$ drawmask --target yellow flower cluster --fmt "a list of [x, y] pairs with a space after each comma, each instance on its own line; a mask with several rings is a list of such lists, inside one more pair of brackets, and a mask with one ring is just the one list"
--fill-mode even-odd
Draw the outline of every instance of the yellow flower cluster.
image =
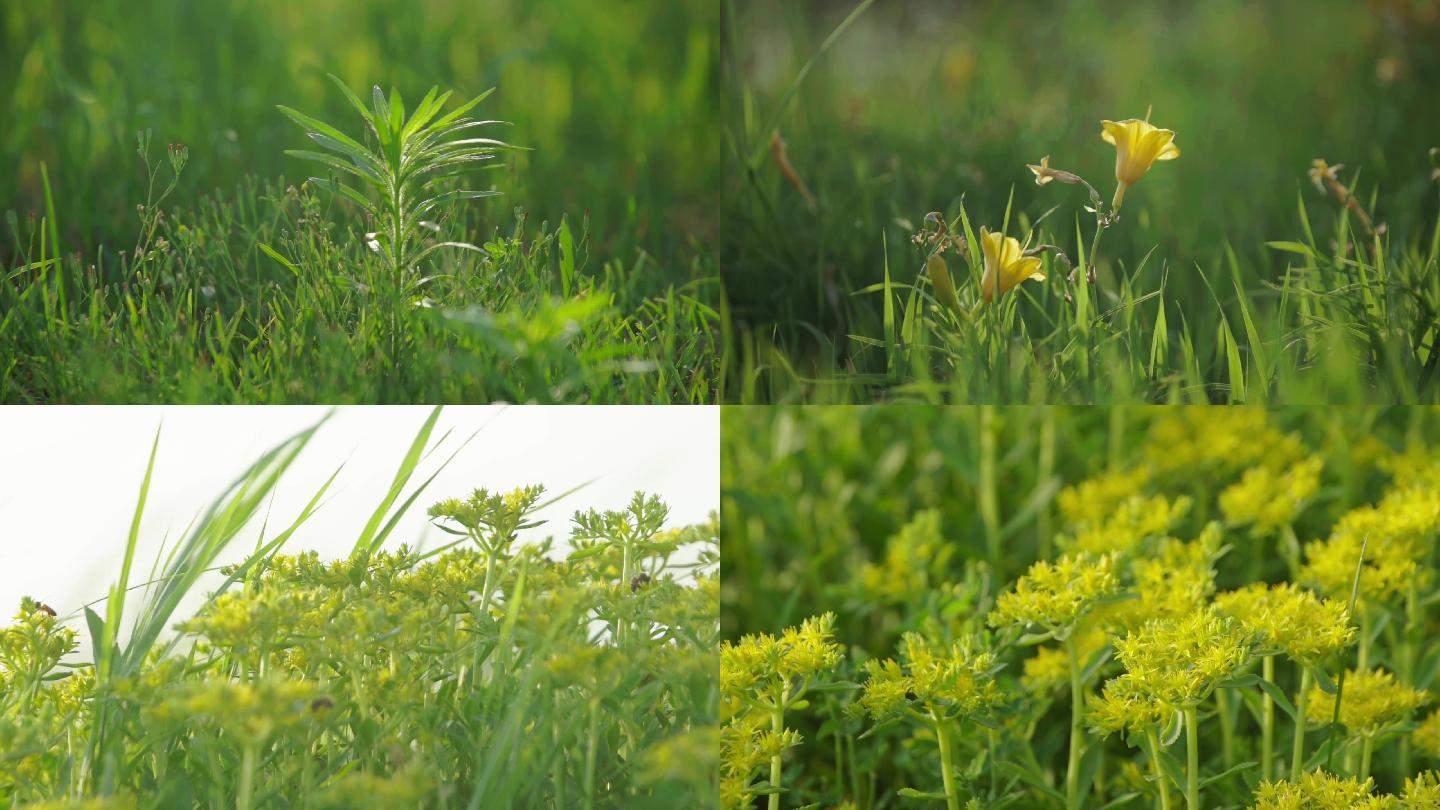
[[1038, 561], [1016, 583], [1013, 591], [1000, 596], [987, 621], [993, 627], [1019, 625], [1023, 627], [1040, 627], [1051, 631], [1072, 627], [1079, 618], [1089, 612], [1099, 601], [1117, 593], [1120, 588], [1113, 557], [1073, 553], [1054, 562]]
[[1432, 570], [1424, 564], [1440, 532], [1440, 500], [1433, 491], [1422, 487], [1390, 490], [1378, 504], [1359, 507], [1341, 517], [1327, 540], [1310, 542], [1305, 548], [1306, 563], [1301, 576], [1328, 594], [1348, 596], [1364, 549], [1364, 562], [1360, 577], [1360, 595], [1376, 603], [1388, 603], [1407, 593], [1410, 588], [1425, 588], [1433, 576]]
[[1429, 715], [1426, 719], [1419, 724], [1412, 734], [1412, 741], [1416, 749], [1423, 754], [1436, 759], [1440, 759], [1440, 709]]
[[1292, 659], [1310, 667], [1318, 666], [1330, 656], [1354, 642], [1356, 635], [1346, 604], [1336, 599], [1322, 598], [1287, 583], [1271, 586], [1259, 582], [1240, 589], [1220, 594], [1215, 599], [1216, 608], [1222, 613], [1233, 617], [1255, 636], [1261, 645], [1282, 652]]
[[1238, 525], [1249, 525], [1256, 536], [1270, 536], [1285, 527], [1291, 525], [1318, 489], [1323, 460], [1320, 456], [1311, 456], [1283, 470], [1263, 466], [1251, 468], [1244, 473], [1240, 481], [1224, 490], [1219, 497], [1220, 508], [1228, 522]]
[[1178, 619], [1157, 620], [1115, 642], [1116, 656], [1126, 668], [1126, 673], [1119, 677], [1134, 680], [1134, 690], [1172, 708], [1192, 707], [1208, 697], [1219, 682], [1236, 674], [1249, 660], [1253, 650], [1250, 635], [1239, 623], [1212, 610], [1203, 610]]
[[1305, 773], [1296, 781], [1264, 782], [1257, 788], [1255, 810], [1432, 810], [1440, 806], [1440, 774], [1430, 771], [1407, 779], [1401, 796], [1374, 793], [1374, 782], [1370, 779], [1361, 780], [1336, 776], [1323, 771]]
[[1218, 408], [1202, 406], [1178, 406], [1163, 409], [1165, 414], [1152, 422], [1143, 450], [1143, 455], [1153, 474], [1159, 477], [1196, 481], [1229, 479], [1243, 471], [1258, 466], [1284, 467], [1304, 456], [1304, 444], [1298, 435], [1285, 432], [1270, 424], [1268, 411], [1260, 408]]
[[776, 690], [787, 691], [797, 684], [839, 664], [841, 657], [841, 648], [832, 641], [835, 613], [827, 613], [805, 619], [799, 627], [786, 628], [779, 637], [764, 633], [744, 636], [736, 643], [723, 642], [720, 649], [720, 682], [722, 695], [728, 699], [751, 700], [758, 696], [765, 700], [776, 700]]
[[1159, 727], [1174, 715], [1175, 708], [1168, 706], [1153, 693], [1143, 678], [1128, 672], [1107, 680], [1100, 696], [1091, 700], [1089, 711], [1086, 716], [1092, 728], [1103, 736], [1121, 732], [1140, 734]]
[[1092, 554], [1103, 554], [1112, 552], [1127, 553], [1134, 551], [1145, 541], [1162, 536], [1189, 512], [1192, 502], [1187, 496], [1171, 499], [1161, 495], [1147, 497], [1136, 494], [1124, 500], [1109, 513], [1103, 521], [1086, 526], [1071, 537], [1059, 539], [1065, 547]]
[[324, 708], [312, 708], [312, 703], [320, 697], [315, 685], [307, 682], [268, 678], [253, 683], [235, 682], [225, 679], [216, 678], [206, 680], [185, 682], [171, 690], [162, 701], [148, 709], [147, 716], [161, 723], [178, 722], [193, 727], [208, 725], [251, 744], [261, 744], [284, 732], [297, 729], [324, 716]]
[[883, 564], [865, 563], [860, 575], [866, 593], [884, 602], [899, 603], [925, 593], [931, 585], [932, 571], [937, 575], [944, 570], [956, 547], [955, 543], [946, 543], [941, 531], [939, 510], [926, 510], [917, 514], [888, 540]]
[[1147, 471], [1143, 466], [1127, 469], [1111, 470], [1071, 486], [1067, 486], [1058, 493], [1056, 502], [1060, 512], [1068, 524], [1077, 529], [1100, 525], [1127, 500], [1139, 494], [1150, 479]]
[[884, 719], [915, 703], [922, 706], [927, 714], [968, 717], [986, 714], [1001, 703], [1005, 697], [992, 676], [996, 661], [992, 653], [974, 650], [969, 643], [957, 642], [945, 647], [939, 647], [921, 635], [913, 632], [904, 634], [901, 645], [901, 664], [892, 659], [867, 662], [866, 669], [869, 675], [860, 703], [873, 718]]
[[1136, 630], [1152, 620], [1181, 618], [1203, 609], [1215, 587], [1212, 560], [1219, 551], [1221, 540], [1218, 524], [1208, 524], [1197, 541], [1187, 543], [1171, 538], [1164, 540], [1154, 556], [1138, 557], [1130, 564], [1132, 586], [1138, 598], [1107, 605], [1097, 612], [1097, 620], [1112, 630]]
[[[1425, 691], [1414, 689], [1398, 681], [1393, 674], [1380, 669], [1367, 672], [1347, 671], [1344, 684], [1344, 692], [1340, 707], [1340, 723], [1352, 734], [1363, 737], [1372, 737], [1408, 719], [1413, 711], [1429, 701], [1429, 695]], [[1318, 685], [1311, 688], [1306, 708], [1307, 719], [1316, 723], [1329, 723], [1333, 717], [1336, 697], [1323, 690]]]
[[1264, 782], [1257, 788], [1255, 810], [1366, 810], [1379, 810], [1396, 807], [1391, 797], [1377, 797], [1372, 795], [1374, 784], [1369, 778], [1363, 782], [1349, 778], [1335, 776], [1323, 771], [1304, 773], [1297, 781]]

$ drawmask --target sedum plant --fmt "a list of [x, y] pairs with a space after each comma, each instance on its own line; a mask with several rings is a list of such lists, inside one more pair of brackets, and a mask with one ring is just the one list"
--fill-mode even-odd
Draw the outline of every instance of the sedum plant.
[[[493, 190], [446, 189], [442, 181], [477, 167], [502, 151], [517, 148], [496, 139], [471, 136], [476, 128], [505, 123], [466, 117], [469, 112], [493, 92], [493, 88], [448, 112], [442, 112], [452, 93], [433, 86], [409, 115], [399, 91], [392, 88], [388, 98], [378, 85], [372, 88], [370, 108], [342, 81], [333, 75], [329, 76], [365, 123], [365, 142], [354, 139], [336, 127], [288, 107], [279, 105], [280, 111], [305, 130], [308, 137], [324, 151], [287, 150], [286, 154], [324, 165], [335, 173], [330, 177], [310, 177], [309, 182], [355, 203], [375, 228], [364, 237], [368, 248], [382, 257], [401, 286], [419, 283], [418, 265], [436, 251], [449, 247], [480, 252], [481, 248], [465, 241], [425, 241], [443, 230], [436, 221], [450, 203], [499, 195]], [[291, 267], [289, 263], [267, 248], [267, 252]]]
[[926, 793], [912, 789], [901, 789], [900, 795], [912, 798], [944, 799], [949, 810], [961, 810], [955, 773], [957, 765], [955, 746], [956, 733], [967, 719], [992, 728], [995, 724], [993, 715], [1007, 698], [994, 680], [997, 664], [993, 653], [978, 650], [975, 642], [968, 640], [945, 645], [936, 644], [918, 633], [906, 633], [901, 644], [901, 660], [866, 661], [868, 677], [859, 705], [877, 721], [905, 719], [915, 722], [934, 733], [940, 759], [943, 794]]
[[[746, 636], [735, 643], [724, 642], [720, 651], [720, 686], [729, 739], [722, 793], [728, 807], [748, 807], [752, 797], [766, 794], [769, 810], [779, 810], [783, 788], [783, 752], [802, 743], [798, 732], [786, 727], [785, 713], [809, 706], [806, 696], [841, 660], [840, 646], [832, 642], [835, 617], [832, 612], [804, 620], [800, 626], [785, 629], [778, 637], [764, 633]], [[756, 769], [768, 763], [768, 780], [759, 786], [752, 784]]]

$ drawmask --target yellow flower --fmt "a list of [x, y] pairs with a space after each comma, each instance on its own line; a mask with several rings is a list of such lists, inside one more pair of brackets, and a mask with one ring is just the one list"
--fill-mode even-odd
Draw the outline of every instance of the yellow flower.
[[[1363, 737], [1374, 737], [1407, 720], [1413, 711], [1429, 702], [1430, 696], [1426, 691], [1414, 689], [1398, 681], [1393, 674], [1378, 668], [1369, 672], [1348, 671], [1345, 679], [1343, 699], [1340, 708], [1340, 723], [1352, 734]], [[1316, 686], [1312, 686], [1306, 708], [1306, 714], [1311, 722], [1321, 724], [1329, 722], [1333, 715], [1336, 697]]]
[[1180, 156], [1180, 150], [1173, 142], [1175, 134], [1172, 130], [1156, 128], [1148, 122], [1137, 119], [1130, 119], [1120, 122], [1103, 120], [1101, 138], [1117, 148], [1116, 177], [1118, 185], [1111, 207], [1118, 210], [1121, 206], [1126, 189], [1140, 180], [1157, 160], [1170, 160]]
[[992, 233], [982, 227], [981, 238], [984, 260], [984, 272], [982, 280], [982, 296], [985, 302], [990, 302], [1006, 293], [1027, 279], [1041, 281], [1045, 280], [1045, 274], [1040, 270], [1041, 260], [1037, 257], [1024, 257], [1020, 242], [1001, 233]]

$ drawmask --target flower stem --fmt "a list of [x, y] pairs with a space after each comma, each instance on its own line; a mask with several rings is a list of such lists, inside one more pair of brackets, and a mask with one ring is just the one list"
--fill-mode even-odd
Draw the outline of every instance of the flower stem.
[[1165, 774], [1160, 763], [1160, 746], [1157, 733], [1154, 728], [1147, 728], [1146, 737], [1150, 751], [1151, 770], [1159, 790], [1161, 810], [1170, 810], [1169, 779]]
[[[771, 712], [771, 721], [772, 731], [777, 737], [783, 734], [784, 728], [784, 709], [783, 696], [779, 696], [775, 705]], [[781, 786], [783, 762], [781, 754], [777, 752], [771, 759], [770, 777], [769, 781], [772, 788], [778, 790]], [[780, 804], [780, 795], [778, 791], [768, 795], [768, 810], [779, 810]]]
[[253, 780], [256, 757], [255, 745], [253, 743], [245, 745], [242, 756], [240, 779], [237, 792], [236, 806], [237, 810], [249, 810], [252, 801], [253, 789]]
[[1070, 665], [1072, 709], [1069, 747], [1066, 780], [1066, 807], [1070, 810], [1078, 810], [1081, 804], [1081, 798], [1079, 794], [1079, 779], [1081, 747], [1084, 739], [1083, 728], [1083, 704], [1084, 700], [1081, 668], [1075, 630], [1073, 628], [1065, 643]]
[[1216, 689], [1215, 693], [1217, 712], [1221, 727], [1222, 745], [1222, 760], [1224, 768], [1228, 769], [1235, 764], [1235, 739], [1234, 726], [1229, 706], [1229, 695], [1225, 689]]
[[1293, 742], [1291, 767], [1287, 778], [1292, 781], [1296, 780], [1302, 772], [1304, 751], [1305, 719], [1305, 712], [1307, 695], [1310, 687], [1310, 673], [1302, 664], [1300, 674], [1299, 689], [1296, 702], [1295, 730]]
[[[948, 810], [960, 810], [959, 798], [952, 773], [953, 769], [953, 757], [951, 736], [946, 722], [932, 710], [932, 717], [937, 737], [941, 760], [943, 786]], [[772, 793], [772, 799], [776, 798]]]
[[1199, 810], [1201, 806], [1199, 796], [1198, 725], [1197, 709], [1193, 706], [1186, 706], [1183, 711], [1186, 730], [1187, 746], [1186, 797], [1188, 810]]
[[981, 517], [984, 527], [988, 558], [994, 571], [1000, 571], [1001, 543], [998, 503], [996, 493], [995, 466], [996, 446], [994, 416], [994, 406], [983, 405], [979, 407], [980, 432], [979, 488]]
[[[1261, 765], [1262, 781], [1273, 781], [1274, 739], [1274, 727], [1275, 721], [1274, 708], [1274, 702], [1268, 691], [1262, 689], [1262, 712], [1261, 716], [1262, 730], [1262, 754]], [[1262, 660], [1262, 676], [1265, 681], [1273, 684], [1274, 678], [1274, 656], [1267, 655]]]
[[1356, 778], [1363, 783], [1369, 778], [1373, 751], [1373, 739], [1368, 736], [1362, 737], [1359, 771]]

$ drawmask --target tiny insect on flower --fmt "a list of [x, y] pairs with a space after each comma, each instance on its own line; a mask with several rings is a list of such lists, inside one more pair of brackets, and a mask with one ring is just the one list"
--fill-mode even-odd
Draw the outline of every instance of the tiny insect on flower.
[[1047, 275], [1041, 270], [1042, 262], [1038, 257], [1026, 256], [1018, 239], [982, 228], [981, 233], [982, 250], [984, 255], [984, 272], [981, 283], [983, 300], [988, 303], [1003, 295], [1026, 280], [1044, 281]]
[[1121, 207], [1126, 190], [1143, 178], [1156, 161], [1171, 160], [1180, 157], [1180, 149], [1173, 141], [1176, 134], [1171, 130], [1158, 128], [1143, 120], [1137, 119], [1118, 121], [1102, 120], [1102, 140], [1115, 146], [1117, 151], [1116, 168], [1117, 189], [1111, 207], [1117, 210]]

